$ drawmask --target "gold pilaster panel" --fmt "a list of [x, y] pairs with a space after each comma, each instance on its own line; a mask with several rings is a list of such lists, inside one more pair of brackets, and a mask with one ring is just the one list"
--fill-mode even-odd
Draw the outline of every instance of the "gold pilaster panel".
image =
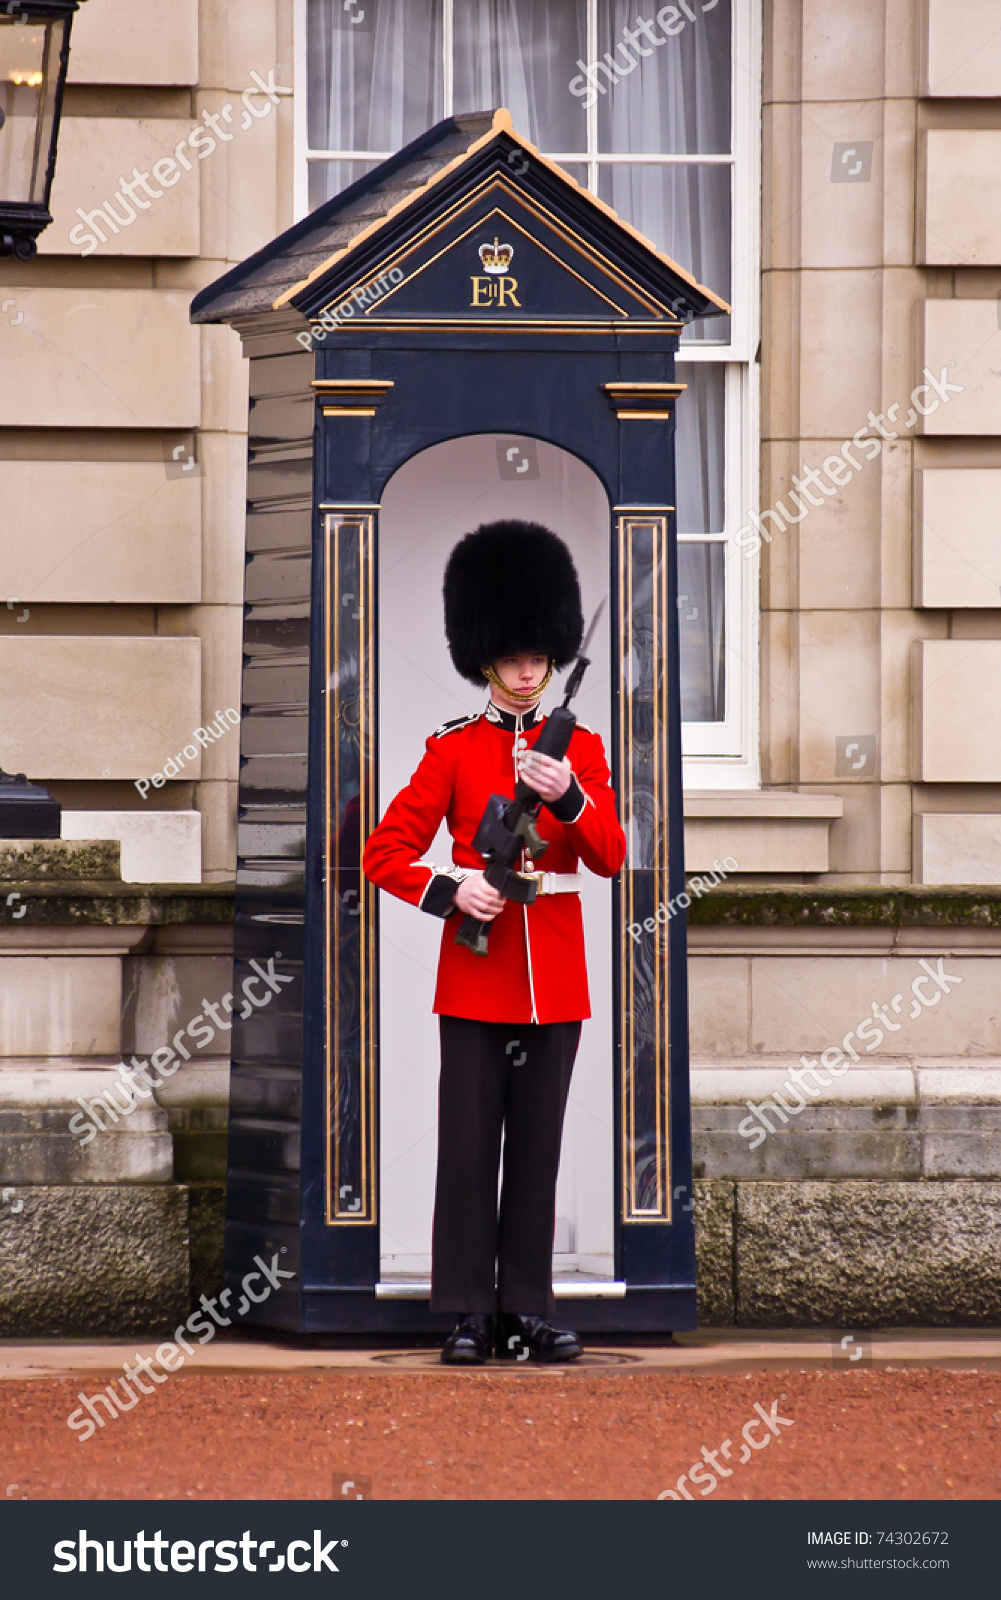
[[670, 1223], [672, 1213], [669, 1132], [669, 972], [666, 923], [634, 939], [626, 929], [650, 918], [669, 897], [668, 674], [668, 507], [616, 509], [619, 667], [618, 766], [621, 816], [628, 843], [626, 866], [618, 881], [620, 929], [619, 988], [621, 1055], [620, 1102], [621, 1221]]
[[326, 957], [325, 1006], [326, 1221], [328, 1225], [372, 1224], [377, 1220], [376, 1119], [376, 977], [375, 890], [361, 875], [361, 849], [375, 822], [374, 718], [375, 714], [375, 562], [376, 512], [347, 508], [327, 511], [325, 518], [325, 680], [324, 765], [326, 830], [324, 855]]

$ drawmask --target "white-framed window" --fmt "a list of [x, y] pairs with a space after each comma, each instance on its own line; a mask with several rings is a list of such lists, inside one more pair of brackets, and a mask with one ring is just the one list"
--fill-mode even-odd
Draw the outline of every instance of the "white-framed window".
[[758, 781], [758, 562], [732, 542], [757, 496], [757, 351], [759, 332], [760, 0], [682, 0], [664, 7], [638, 0], [296, 0], [296, 218], [307, 214], [446, 115], [506, 105], [518, 130], [733, 307], [731, 317], [699, 320], [683, 336], [677, 376], [689, 386], [678, 402], [677, 482], [684, 737], [687, 786], [697, 788], [755, 786]]

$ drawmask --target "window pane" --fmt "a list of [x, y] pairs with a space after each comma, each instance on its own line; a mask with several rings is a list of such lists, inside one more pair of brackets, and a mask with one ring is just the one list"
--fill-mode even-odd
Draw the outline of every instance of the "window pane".
[[310, 162], [308, 168], [308, 203], [311, 212], [375, 168], [380, 163], [373, 161], [331, 162]]
[[673, 31], [669, 37], [648, 18], [649, 34], [640, 29], [636, 0], [598, 0], [598, 59], [591, 64], [590, 81], [598, 92], [598, 150], [607, 153], [728, 153], [730, 149], [730, 47], [731, 33], [730, 0], [722, 0], [692, 23], [677, 7], [662, 8]]
[[364, 0], [359, 21], [351, 16], [341, 0], [309, 0], [307, 25], [309, 145], [311, 149], [396, 151], [442, 117], [442, 0]]
[[680, 534], [725, 532], [724, 480], [725, 396], [725, 375], [723, 363], [705, 363], [678, 364], [678, 379], [688, 385], [676, 405], [676, 485], [677, 527]]
[[[599, 196], [697, 280], [729, 302], [730, 296], [731, 167], [727, 166], [668, 166], [644, 164], [616, 164], [599, 166]], [[725, 341], [729, 338], [728, 325], [721, 318], [708, 319], [704, 337]]]
[[564, 162], [559, 164], [562, 170], [571, 177], [585, 190], [589, 188], [588, 177], [588, 166], [584, 163]]
[[60, 52], [65, 25], [63, 21], [48, 22], [43, 19], [29, 23], [26, 15], [18, 14], [22, 7], [8, 4], [4, 7], [14, 25], [0, 26], [0, 128], [0, 191], [5, 199], [15, 203], [44, 202], [49, 147]]
[[456, 112], [477, 111], [504, 106], [510, 110], [515, 129], [544, 151], [586, 152], [586, 117], [581, 99], [573, 97], [567, 86], [579, 71], [578, 60], [586, 59], [586, 6], [583, 0], [454, 0], [454, 104]]
[[724, 596], [725, 545], [721, 542], [683, 541], [678, 544], [678, 603], [682, 720], [693, 722], [720, 722], [725, 718], [724, 671], [725, 657]]

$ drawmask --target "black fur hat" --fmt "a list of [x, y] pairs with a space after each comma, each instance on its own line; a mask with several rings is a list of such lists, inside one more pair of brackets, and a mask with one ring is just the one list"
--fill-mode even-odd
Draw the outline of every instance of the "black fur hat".
[[454, 667], [466, 680], [483, 685], [482, 667], [502, 657], [524, 651], [543, 653], [553, 659], [557, 668], [566, 667], [577, 655], [582, 638], [583, 622], [578, 576], [569, 549], [556, 534], [539, 524], [514, 520], [489, 523], [464, 536], [454, 548], [446, 565], [443, 587], [446, 635]]

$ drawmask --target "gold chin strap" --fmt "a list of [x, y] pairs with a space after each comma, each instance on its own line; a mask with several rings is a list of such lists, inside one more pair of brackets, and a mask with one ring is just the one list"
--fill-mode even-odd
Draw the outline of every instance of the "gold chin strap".
[[539, 686], [531, 691], [517, 690], [509, 688], [501, 679], [491, 665], [481, 668], [484, 676], [492, 686], [497, 688], [514, 700], [520, 703], [529, 704], [541, 697], [549, 683], [553, 674], [554, 666], [551, 660], [546, 675]]

